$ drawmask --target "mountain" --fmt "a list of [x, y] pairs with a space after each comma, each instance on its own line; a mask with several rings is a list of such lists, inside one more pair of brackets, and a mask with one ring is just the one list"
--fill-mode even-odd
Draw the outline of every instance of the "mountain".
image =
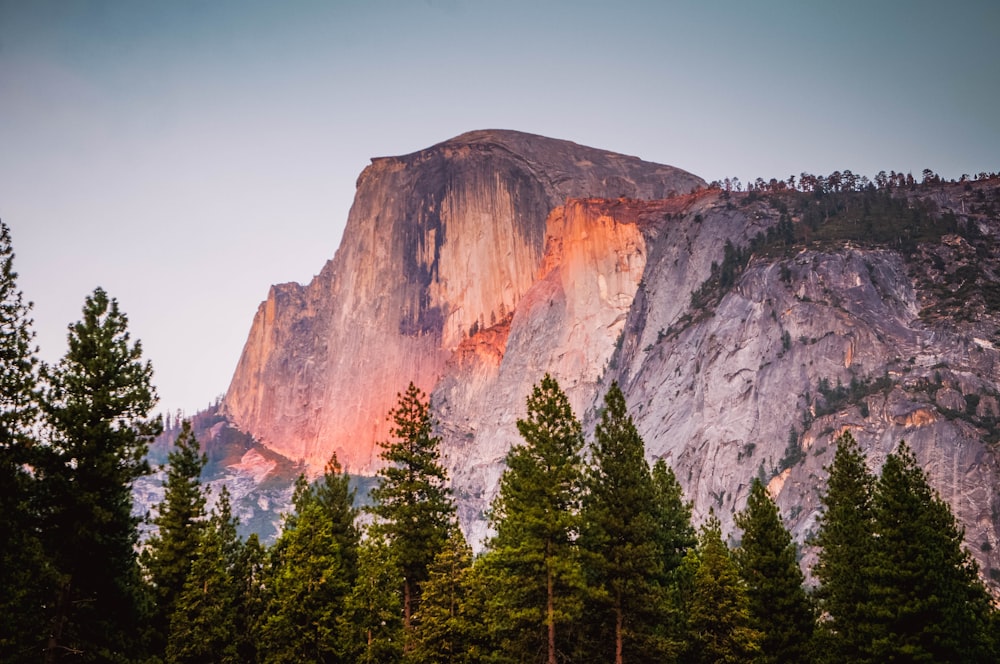
[[967, 543], [990, 580], [1000, 575], [992, 554], [998, 545], [1000, 408], [1000, 179], [986, 176], [951, 184], [925, 172], [923, 184], [894, 175], [869, 184], [846, 171], [823, 179], [805, 174], [797, 186], [759, 180], [749, 192], [724, 190], [679, 169], [530, 134], [494, 130], [468, 133], [408, 156], [375, 159], [361, 175], [341, 247], [310, 285], [275, 285], [258, 311], [219, 416], [267, 450], [317, 472], [334, 450], [354, 474], [377, 469], [377, 442], [387, 437], [386, 415], [410, 380], [431, 394], [463, 525], [474, 542], [485, 536], [484, 512], [495, 493], [507, 450], [519, 440], [515, 426], [531, 387], [547, 372], [558, 379], [589, 431], [608, 385], [618, 380], [652, 458], [668, 459], [701, 518], [713, 507], [728, 531], [755, 475], [766, 480], [797, 540], [805, 541], [816, 526], [820, 496], [836, 436], [851, 430], [875, 469], [904, 438], [965, 527]]

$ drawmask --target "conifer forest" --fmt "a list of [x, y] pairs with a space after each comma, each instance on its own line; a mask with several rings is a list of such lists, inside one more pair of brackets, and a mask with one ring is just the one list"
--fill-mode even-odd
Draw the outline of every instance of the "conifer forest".
[[[849, 432], [838, 439], [815, 535], [818, 563], [807, 571], [766, 485], [755, 477], [734, 533], [723, 533], [715, 513], [698, 525], [673, 470], [662, 458], [650, 464], [619, 387], [609, 386], [593, 437], [587, 435], [556, 380], [547, 375], [531, 391], [487, 518], [491, 535], [474, 550], [460, 529], [428, 397], [411, 383], [389, 414], [392, 437], [380, 443], [383, 468], [364, 508], [335, 454], [319, 478], [300, 477], [280, 536], [267, 546], [254, 535], [241, 539], [226, 491], [210, 499], [199, 479], [207, 461], [189, 424], [184, 425], [165, 466], [164, 499], [149, 516], [134, 515], [131, 483], [152, 471], [145, 457], [149, 443], [161, 432], [151, 368], [114, 297], [98, 288], [84, 302], [80, 320], [68, 327], [68, 347], [62, 359], [51, 365], [39, 361], [31, 327], [31, 305], [18, 288], [10, 230], [0, 222], [0, 662], [320, 662], [325, 663], [622, 662], [994, 662], [1000, 660], [1000, 617], [948, 505], [935, 493], [904, 440], [875, 472]], [[151, 534], [140, 539], [143, 521]]]

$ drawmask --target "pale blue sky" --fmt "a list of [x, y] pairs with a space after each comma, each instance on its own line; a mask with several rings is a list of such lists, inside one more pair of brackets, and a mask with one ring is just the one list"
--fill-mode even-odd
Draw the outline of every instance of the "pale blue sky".
[[509, 128], [552, 136], [678, 166], [710, 180], [734, 175], [746, 180], [848, 169], [871, 176], [880, 168], [917, 172], [929, 166], [948, 178], [1000, 167], [1000, 2], [984, 1], [694, 2], [595, 2], [434, 0], [343, 2], [0, 0], [0, 217], [12, 228], [21, 288], [35, 303], [35, 325], [44, 358], [53, 361], [65, 351], [65, 326], [78, 318], [84, 297], [99, 284], [118, 297], [154, 365], [163, 408], [196, 411], [226, 389], [257, 306], [272, 283], [309, 280], [332, 257], [341, 237], [357, 175], [373, 156], [408, 153], [475, 128]]

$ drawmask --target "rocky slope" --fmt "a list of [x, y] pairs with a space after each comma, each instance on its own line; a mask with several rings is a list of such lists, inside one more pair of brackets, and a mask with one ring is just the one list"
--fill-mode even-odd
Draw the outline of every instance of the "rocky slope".
[[850, 429], [866, 450], [873, 470], [904, 438], [965, 525], [967, 542], [989, 578], [1000, 576], [1000, 563], [993, 560], [1000, 524], [998, 443], [1000, 414], [1000, 186], [995, 178], [960, 184], [936, 183], [861, 194], [818, 196], [801, 192], [725, 193], [680, 170], [569, 143], [513, 132], [489, 131], [466, 134], [413, 155], [375, 160], [361, 175], [342, 246], [310, 285], [276, 285], [259, 311], [221, 411], [230, 424], [256, 437], [268, 449], [317, 472], [333, 450], [355, 472], [377, 468], [376, 442], [386, 437], [385, 415], [411, 379], [431, 394], [464, 526], [474, 542], [485, 536], [484, 511], [492, 498], [530, 388], [546, 371], [557, 377], [589, 430], [606, 387], [619, 380], [651, 456], [669, 460], [701, 517], [713, 507], [730, 531], [732, 512], [742, 507], [751, 477], [763, 476], [800, 542], [815, 529], [819, 497], [837, 434]]
[[587, 195], [656, 198], [687, 192], [704, 184], [700, 179], [680, 170], [562, 141], [508, 131], [475, 131], [408, 156], [375, 159], [361, 175], [342, 243], [335, 256], [309, 285], [285, 284], [273, 287], [258, 312], [222, 408], [232, 421], [277, 452], [318, 472], [334, 450], [347, 467], [360, 472], [372, 469], [373, 444], [387, 436], [386, 414], [410, 380], [428, 392], [441, 378], [452, 355], [471, 333], [507, 319], [536, 280], [545, 248], [549, 212], [569, 198]]

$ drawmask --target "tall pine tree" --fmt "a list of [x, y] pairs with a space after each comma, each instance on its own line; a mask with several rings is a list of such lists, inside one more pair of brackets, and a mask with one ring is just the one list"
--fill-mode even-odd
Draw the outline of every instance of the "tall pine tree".
[[613, 383], [606, 396], [601, 418], [596, 428], [591, 463], [586, 472], [586, 491], [583, 498], [581, 543], [585, 551], [590, 586], [596, 591], [588, 613], [597, 619], [592, 640], [595, 656], [614, 663], [651, 661], [664, 656], [664, 648], [658, 637], [659, 627], [663, 622], [662, 591], [655, 581], [661, 577], [664, 558], [657, 539], [657, 508], [656, 493], [649, 467], [644, 456], [644, 443], [627, 411], [624, 397], [617, 383]]
[[205, 514], [205, 499], [199, 477], [208, 459], [201, 451], [188, 421], [184, 421], [181, 432], [168, 456], [163, 499], [152, 522], [157, 528], [156, 534], [150, 537], [140, 558], [152, 585], [156, 604], [154, 613], [155, 649], [160, 650], [166, 646], [166, 635], [177, 598], [184, 586], [202, 536]]
[[170, 664], [213, 662], [221, 664], [236, 664], [246, 661], [239, 650], [240, 584], [238, 565], [242, 547], [237, 534], [237, 520], [232, 516], [230, 496], [224, 485], [217, 504], [210, 519], [201, 530], [190, 568], [180, 592], [175, 599], [169, 619], [169, 632], [166, 649], [166, 661]]
[[414, 647], [406, 660], [415, 664], [462, 664], [474, 662], [472, 626], [468, 612], [468, 579], [472, 564], [472, 552], [456, 523], [443, 550], [438, 554], [428, 570], [428, 578], [424, 585], [420, 609], [414, 615]]
[[867, 574], [874, 541], [874, 523], [872, 501], [874, 479], [867, 468], [864, 457], [852, 435], [846, 431], [838, 440], [833, 463], [829, 468], [827, 491], [822, 498], [824, 510], [819, 520], [820, 528], [813, 542], [819, 547], [818, 562], [813, 571], [820, 583], [816, 593], [823, 616], [817, 634], [817, 655], [825, 661], [838, 662], [859, 662], [872, 661], [869, 646], [871, 639], [866, 633], [870, 622], [864, 610], [870, 603], [870, 579]]
[[395, 552], [378, 532], [372, 532], [362, 542], [359, 550], [357, 579], [346, 601], [344, 613], [337, 620], [340, 645], [340, 651], [348, 662], [359, 664], [395, 664], [403, 660], [403, 643], [402, 600], [399, 590], [402, 581], [399, 562], [394, 559]]
[[750, 493], [745, 510], [736, 515], [736, 525], [743, 530], [741, 546], [734, 552], [740, 573], [746, 585], [752, 626], [762, 634], [761, 647], [762, 655], [758, 661], [762, 664], [803, 663], [810, 661], [812, 636], [815, 622], [814, 614], [804, 587], [804, 578], [797, 561], [797, 548], [790, 534], [782, 522], [777, 507], [761, 481], [756, 478], [752, 481]]
[[144, 459], [149, 442], [160, 430], [160, 422], [149, 418], [157, 397], [151, 383], [152, 367], [142, 359], [141, 343], [131, 341], [126, 318], [114, 300], [98, 287], [86, 300], [81, 321], [69, 327], [68, 352], [56, 366], [44, 370], [47, 386], [43, 407], [48, 435], [48, 455], [37, 466], [46, 489], [47, 511], [44, 522], [49, 550], [61, 577], [58, 595], [52, 599], [45, 661], [74, 657], [79, 661], [123, 662], [138, 654], [143, 642], [138, 636], [145, 609], [136, 551], [138, 519], [132, 515], [131, 484], [150, 470]]
[[353, 492], [348, 489], [349, 476], [343, 473], [335, 455], [327, 465], [324, 478], [311, 487], [302, 477], [298, 482], [294, 499], [294, 513], [286, 519], [283, 532], [271, 551], [272, 565], [267, 582], [270, 587], [269, 601], [261, 631], [260, 649], [268, 662], [293, 662], [305, 659], [317, 662], [339, 662], [339, 645], [337, 618], [345, 611], [345, 603], [351, 591], [357, 562], [358, 535], [353, 525]]
[[381, 443], [383, 449], [380, 458], [388, 464], [377, 472], [382, 483], [370, 493], [375, 502], [370, 510], [378, 519], [375, 524], [376, 531], [383, 534], [394, 551], [394, 558], [401, 566], [404, 631], [408, 651], [412, 635], [412, 615], [419, 606], [420, 586], [427, 578], [427, 568], [444, 547], [455, 512], [446, 472], [440, 462], [440, 438], [434, 434], [429, 402], [421, 391], [411, 382], [405, 393], [400, 395], [397, 407], [390, 412], [392, 442]]
[[585, 586], [577, 539], [580, 529], [580, 496], [583, 477], [581, 454], [583, 443], [581, 426], [556, 380], [547, 374], [528, 396], [526, 417], [516, 423], [525, 444], [513, 446], [506, 458], [507, 469], [501, 478], [499, 492], [491, 511], [490, 520], [496, 534], [491, 543], [491, 563], [496, 571], [496, 595], [490, 611], [499, 647], [510, 657], [524, 661], [540, 661], [554, 664], [574, 647], [570, 635], [582, 612], [582, 590]]
[[874, 499], [875, 539], [869, 569], [871, 587], [866, 612], [872, 631], [871, 656], [872, 661], [953, 662], [995, 662], [997, 653], [993, 652], [987, 634], [991, 602], [979, 578], [977, 565], [963, 546], [963, 531], [956, 523], [949, 507], [930, 487], [924, 474], [906, 443], [901, 443], [899, 449], [887, 457], [877, 484]]
[[12, 267], [14, 257], [8, 226], [0, 220], [0, 534], [0, 624], [0, 662], [37, 662], [44, 646], [43, 632], [38, 627], [44, 623], [43, 606], [54, 592], [55, 577], [42, 548], [38, 485], [35, 476], [26, 470], [36, 463], [33, 429], [38, 413], [37, 371], [38, 367], [30, 316], [31, 303], [25, 301], [17, 285], [17, 274]]
[[693, 664], [743, 663], [753, 661], [760, 655], [761, 634], [752, 627], [747, 592], [727, 545], [722, 539], [719, 521], [713, 512], [702, 528], [697, 549], [688, 552], [683, 563], [685, 611], [687, 619], [686, 651], [681, 660]]

